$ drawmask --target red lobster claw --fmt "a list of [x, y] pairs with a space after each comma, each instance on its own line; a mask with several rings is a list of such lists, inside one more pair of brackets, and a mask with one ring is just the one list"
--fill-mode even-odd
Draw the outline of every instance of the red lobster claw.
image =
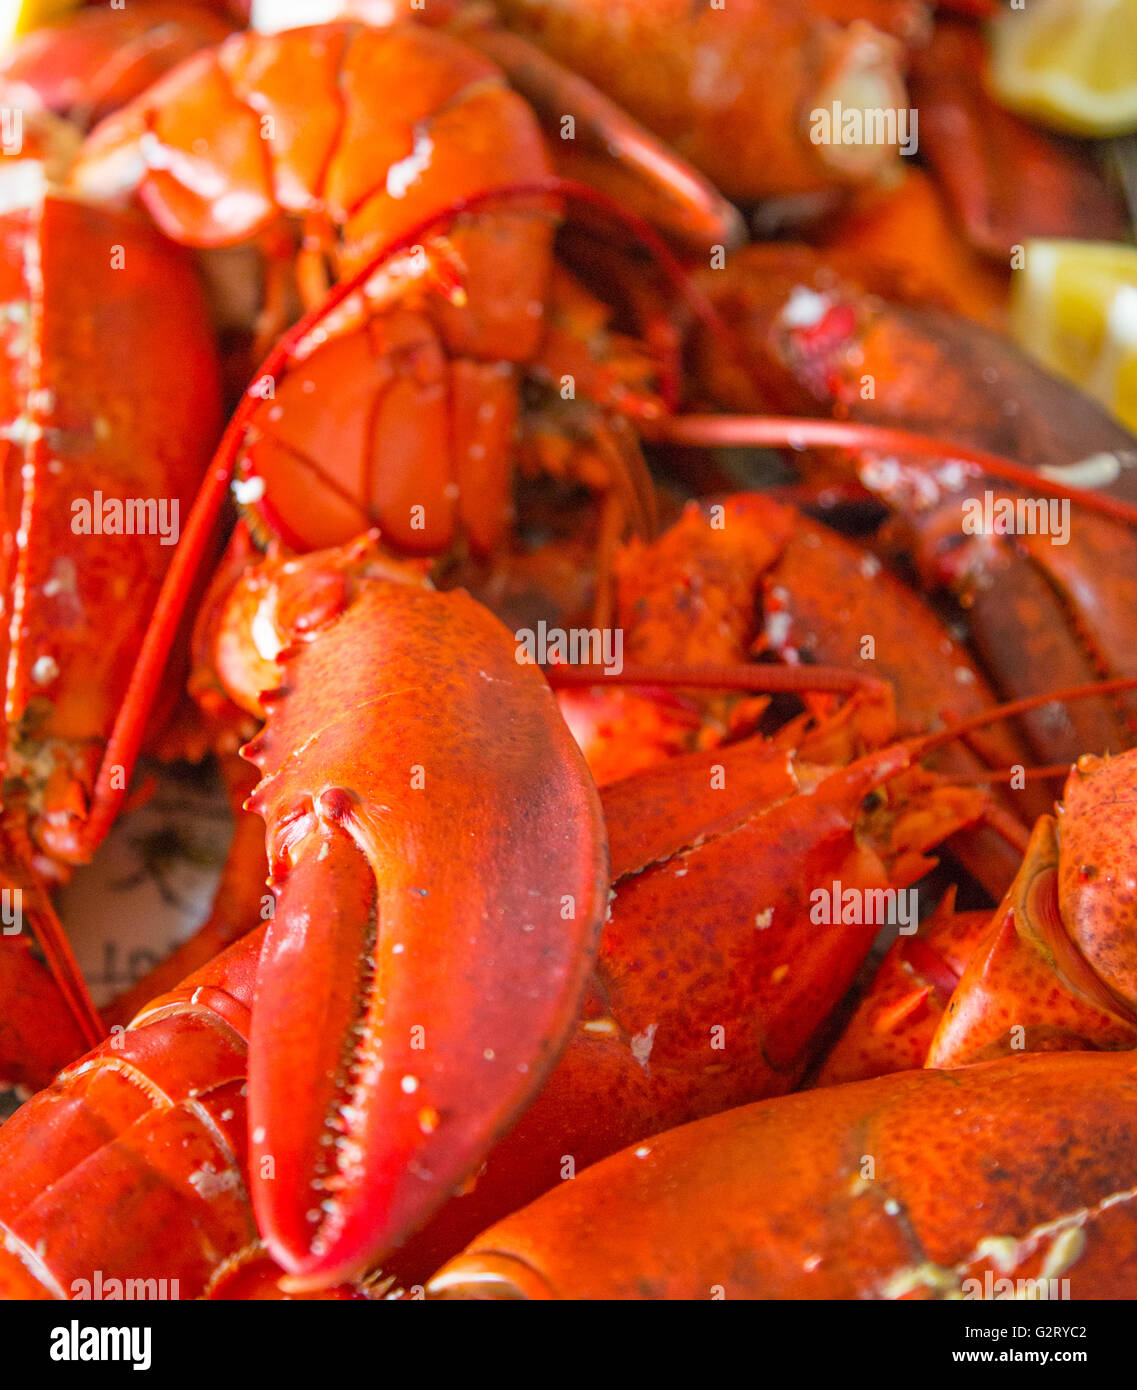
[[278, 565], [279, 583], [266, 589], [283, 642], [281, 687], [265, 697], [267, 726], [245, 751], [265, 775], [249, 805], [264, 815], [277, 907], [259, 967], [250, 1044], [251, 1180], [258, 1223], [271, 1252], [303, 1289], [322, 1286], [368, 1268], [425, 1221], [480, 1165], [495, 1142], [537, 1091], [575, 1021], [607, 903], [608, 877], [602, 814], [594, 785], [541, 675], [517, 663], [515, 643], [497, 621], [464, 593], [434, 593], [408, 568], [391, 566], [363, 544]]

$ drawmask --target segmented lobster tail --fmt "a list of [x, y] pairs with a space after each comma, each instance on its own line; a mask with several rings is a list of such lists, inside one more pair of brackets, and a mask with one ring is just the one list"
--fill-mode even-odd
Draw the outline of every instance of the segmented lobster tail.
[[[131, 1024], [62, 1072], [50, 1088], [37, 1094], [0, 1129], [0, 1295], [10, 1298], [66, 1298], [78, 1295], [84, 1280], [91, 1298], [94, 1278], [156, 1285], [142, 1296], [157, 1297], [157, 1280], [165, 1281], [166, 1297], [193, 1298], [203, 1291], [219, 1262], [257, 1239], [245, 1183], [245, 1064], [248, 1021], [259, 934], [239, 942], [175, 991], [157, 999]], [[90, 1207], [93, 1190], [98, 1192], [99, 1221], [76, 1221], [76, 1214]]]

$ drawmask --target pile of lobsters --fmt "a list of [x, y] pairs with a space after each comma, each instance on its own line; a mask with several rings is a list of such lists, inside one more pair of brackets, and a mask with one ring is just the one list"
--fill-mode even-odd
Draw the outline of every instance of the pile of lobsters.
[[[1035, 238], [1130, 239], [1130, 216], [1094, 145], [1054, 137], [1000, 108], [982, 84], [984, 4], [889, 0], [536, 0], [345, 2], [331, 21], [272, 31], [248, 4], [96, 3], [23, 36], [0, 60], [3, 780], [0, 789], [0, 1081], [31, 1095], [0, 1127], [0, 1293], [9, 1298], [87, 1298], [94, 1283], [190, 1298], [488, 1299], [949, 1298], [991, 1288], [1089, 1298], [1137, 1296], [1137, 548], [1137, 442], [1101, 404], [1024, 355], [1005, 326], [1012, 267]], [[97, 1009], [60, 923], [57, 894], [145, 789], [154, 760], [215, 761], [233, 807], [233, 845], [206, 923], [151, 975]], [[919, 113], [919, 144], [816, 137], [809, 112]]]

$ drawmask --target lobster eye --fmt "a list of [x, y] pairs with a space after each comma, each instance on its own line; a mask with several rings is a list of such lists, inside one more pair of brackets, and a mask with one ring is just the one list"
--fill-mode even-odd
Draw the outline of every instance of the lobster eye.
[[866, 813], [871, 813], [877, 810], [884, 805], [885, 797], [880, 791], [872, 791], [865, 796], [861, 804], [861, 809]]

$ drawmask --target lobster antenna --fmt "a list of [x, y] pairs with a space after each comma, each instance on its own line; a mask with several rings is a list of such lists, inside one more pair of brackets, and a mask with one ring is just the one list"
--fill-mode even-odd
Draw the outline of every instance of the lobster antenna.
[[[553, 689], [610, 684], [694, 689], [698, 688], [769, 693], [818, 693], [851, 694], [889, 683], [844, 668], [819, 666], [781, 666], [740, 663], [723, 665], [627, 666], [617, 675], [600, 666], [550, 666], [542, 669]], [[904, 740], [915, 757], [922, 756], [990, 724], [1054, 702], [1088, 698], [1137, 689], [1137, 676], [1081, 685], [1018, 699], [956, 722], [941, 732]], [[1017, 773], [1030, 781], [1067, 775], [1069, 762], [1042, 767], [987, 770], [964, 777], [936, 776], [941, 785], [973, 785], [994, 782]], [[1030, 833], [1017, 818], [994, 803], [984, 809], [981, 820], [1018, 852], [1024, 854]]]
[[[669, 688], [714, 689], [760, 693], [851, 693], [890, 683], [846, 668], [831, 666], [781, 666], [756, 663], [626, 666], [617, 675], [601, 665], [548, 666], [542, 670], [553, 689], [602, 685], [660, 686]], [[1009, 701], [952, 723], [946, 729], [907, 740], [927, 752], [994, 723], [1046, 705], [1137, 690], [1137, 675], [1077, 685]], [[1041, 777], [1056, 769], [1038, 769], [1034, 775]], [[1068, 765], [1058, 765], [1059, 772]]]
[[601, 665], [554, 665], [541, 668], [552, 689], [610, 685], [702, 689], [759, 693], [817, 693], [850, 694], [888, 684], [878, 678], [836, 666], [786, 666], [743, 663], [717, 665], [707, 663], [686, 665], [627, 665], [617, 674]]
[[1048, 704], [1062, 703], [1137, 690], [1137, 677], [1123, 677], [1109, 680], [1076, 685], [1025, 697], [993, 707], [976, 715], [954, 722], [948, 728], [933, 734], [922, 736], [912, 741], [925, 753], [951, 742], [961, 736], [998, 721], [1025, 713]]
[[46, 893], [37, 893], [35, 904], [22, 910], [28, 919], [35, 939], [43, 953], [48, 969], [88, 1047], [95, 1047], [106, 1037], [107, 1031], [99, 1012], [93, 1001], [64, 929]]
[[[826, 666], [781, 666], [741, 663], [720, 665], [706, 664], [659, 666], [626, 665], [617, 675], [602, 666], [550, 666], [542, 669], [552, 689], [608, 685], [723, 690], [759, 693], [818, 693], [851, 694], [889, 683], [845, 668]], [[991, 724], [1046, 705], [1137, 690], [1137, 677], [1126, 677], [1080, 685], [1020, 698], [956, 721], [941, 731], [904, 740], [919, 758]], [[962, 785], [994, 782], [1015, 773], [1032, 781], [1067, 775], [1070, 763], [1044, 766], [987, 770], [968, 777], [944, 779]], [[1006, 826], [991, 824], [1012, 843], [1018, 845]]]
[[1137, 505], [1057, 481], [1052, 476], [987, 451], [893, 427], [847, 422], [793, 417], [710, 415], [689, 415], [642, 422], [642, 435], [653, 442], [713, 447], [756, 446], [801, 449], [810, 448], [867, 449], [970, 464], [977, 474], [983, 473], [1078, 502], [1088, 510], [1137, 526]]
[[965, 786], [993, 783], [1005, 780], [1009, 781], [1013, 775], [1025, 781], [1042, 781], [1065, 777], [1069, 773], [1070, 765], [1069, 761], [1048, 765], [1026, 766], [1011, 766], [951, 777], [942, 776], [943, 784]]

